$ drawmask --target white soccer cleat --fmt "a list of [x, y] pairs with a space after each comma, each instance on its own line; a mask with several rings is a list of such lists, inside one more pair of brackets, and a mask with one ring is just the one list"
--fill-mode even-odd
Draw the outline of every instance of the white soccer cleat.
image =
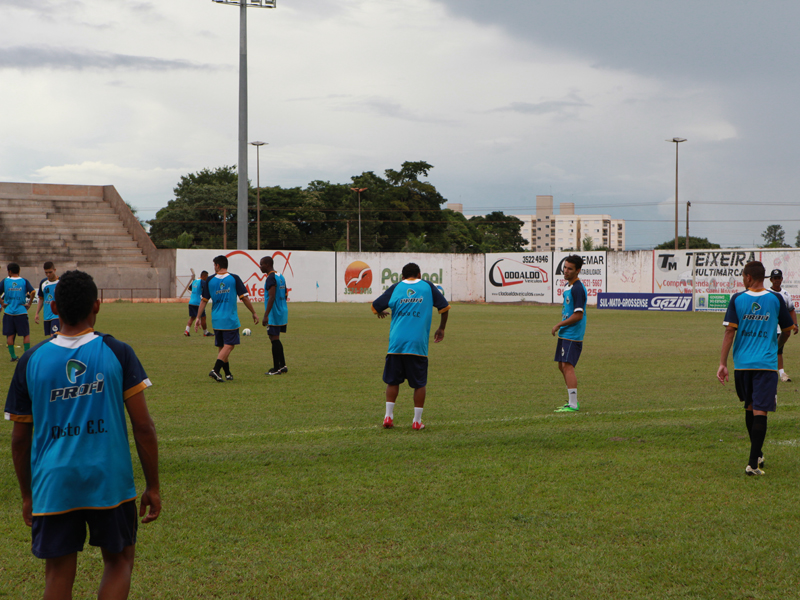
[[780, 380], [783, 382], [790, 382], [792, 381], [790, 377], [784, 372], [784, 373], [780, 375]]

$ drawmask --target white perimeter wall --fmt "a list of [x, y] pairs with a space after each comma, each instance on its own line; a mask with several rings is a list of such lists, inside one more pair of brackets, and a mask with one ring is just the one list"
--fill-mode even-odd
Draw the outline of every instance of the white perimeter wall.
[[[194, 273], [197, 278], [203, 269], [213, 273], [212, 259], [219, 254], [229, 257], [229, 270], [242, 278], [253, 300], [262, 302], [264, 276], [257, 265], [262, 256], [273, 256], [276, 269], [286, 277], [290, 301], [319, 302], [371, 302], [399, 279], [402, 267], [409, 262], [417, 262], [425, 278], [441, 288], [446, 298], [451, 301], [528, 302], [560, 303], [559, 291], [564, 284], [559, 267], [566, 253], [453, 254], [371, 253], [347, 253], [268, 250], [257, 251], [221, 250], [176, 250], [177, 295], [185, 297], [184, 289]], [[784, 272], [784, 287], [791, 295], [796, 307], [800, 308], [800, 250], [735, 249], [737, 250], [586, 252], [578, 253], [587, 260], [582, 278], [591, 291], [590, 304], [596, 303], [595, 293], [602, 291], [614, 293], [691, 293], [693, 287], [700, 294], [730, 294], [742, 290], [741, 271], [743, 263], [753, 259], [762, 261], [768, 272], [777, 267]]]

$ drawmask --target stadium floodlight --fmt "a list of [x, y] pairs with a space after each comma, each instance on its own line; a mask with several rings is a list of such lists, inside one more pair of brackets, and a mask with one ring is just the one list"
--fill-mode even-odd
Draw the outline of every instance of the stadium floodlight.
[[257, 250], [261, 250], [260, 227], [260, 156], [260, 147], [268, 144], [261, 141], [254, 141], [249, 144], [256, 146], [257, 150]]
[[[675, 193], [675, 225], [674, 248], [677, 252], [678, 248], [678, 219], [679, 221], [678, 212], [678, 144], [687, 141], [685, 138], [675, 137], [674, 138], [666, 140], [667, 142], [674, 143], [676, 148]], [[687, 243], [688, 241], [688, 233], [687, 235]]]
[[247, 36], [246, 11], [247, 7], [258, 8], [276, 8], [276, 0], [211, 0], [215, 3], [240, 6], [239, 101], [238, 171], [237, 216], [237, 250], [249, 250], [248, 236], [249, 224], [248, 198], [249, 194], [247, 170], [247, 126], [248, 122], [247, 85]]

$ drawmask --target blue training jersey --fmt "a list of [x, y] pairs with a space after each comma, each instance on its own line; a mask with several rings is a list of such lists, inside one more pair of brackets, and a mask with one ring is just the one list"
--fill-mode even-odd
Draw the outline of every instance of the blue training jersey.
[[40, 283], [38, 293], [39, 301], [43, 303], [43, 316], [45, 321], [50, 321], [58, 318], [58, 316], [52, 312], [51, 306], [51, 302], [55, 301], [55, 296], [54, 296], [58, 280], [51, 282], [45, 277]]
[[583, 312], [583, 316], [578, 322], [568, 326], [562, 326], [559, 330], [558, 338], [576, 341], [583, 341], [586, 326], [587, 316], [586, 312], [587, 300], [587, 296], [585, 287], [581, 281], [577, 280], [574, 284], [565, 288], [563, 292], [562, 320], [565, 320], [576, 312]]
[[420, 280], [404, 280], [391, 286], [377, 299], [372, 304], [372, 310], [376, 313], [392, 309], [388, 353], [427, 356], [433, 308], [437, 308], [440, 314], [451, 309], [447, 301], [438, 289], [430, 281]]
[[763, 289], [759, 291], [746, 290], [733, 295], [728, 306], [723, 325], [737, 328], [733, 346], [734, 370], [777, 370], [778, 358], [777, 359], [778, 343], [775, 333], [778, 326], [783, 330], [793, 326], [793, 321], [781, 294]]
[[20, 277], [8, 277], [3, 280], [2, 289], [4, 296], [3, 300], [7, 305], [4, 312], [9, 315], [20, 315], [27, 314], [27, 310], [26, 306], [28, 293], [35, 291], [29, 281]]
[[190, 286], [191, 294], [189, 301], [189, 305], [195, 306], [199, 306], [201, 302], [202, 298], [202, 286], [203, 282], [202, 279], [197, 279], [192, 282]]
[[240, 278], [236, 275], [229, 273], [221, 275], [217, 274], [208, 278], [203, 284], [202, 291], [202, 297], [212, 302], [212, 325], [214, 330], [230, 330], [239, 329], [240, 325], [238, 314], [237, 299], [243, 296], [248, 296], [247, 290]]
[[131, 347], [110, 336], [89, 331], [76, 337], [60, 336], [46, 340], [23, 354], [14, 373], [5, 405], [6, 420], [34, 423], [31, 455], [33, 515], [57, 514], [85, 508], [111, 508], [136, 497], [124, 406], [125, 400], [152, 385]]
[[265, 302], [268, 302], [269, 296], [269, 290], [272, 286], [276, 288], [274, 300], [272, 307], [268, 316], [268, 325], [273, 326], [280, 326], [288, 324], [288, 310], [286, 292], [286, 282], [284, 276], [275, 272], [271, 272], [268, 276], [265, 282]]

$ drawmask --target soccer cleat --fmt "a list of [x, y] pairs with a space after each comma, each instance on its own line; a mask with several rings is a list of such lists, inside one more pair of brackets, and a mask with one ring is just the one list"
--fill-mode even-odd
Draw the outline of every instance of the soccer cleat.
[[205, 331], [203, 334], [204, 337], [213, 337], [214, 335], [214, 333], [209, 331]]
[[759, 468], [753, 469], [750, 465], [746, 465], [746, 475], [751, 476], [760, 476], [765, 475], [765, 471]]
[[184, 330], [183, 335], [186, 337], [190, 337], [190, 333], [188, 331]]
[[574, 408], [567, 404], [555, 410], [554, 412], [579, 412], [579, 408], [578, 407]]
[[282, 370], [273, 368], [264, 374], [270, 376], [274, 375], [278, 375], [282, 372], [280, 371]]
[[19, 357], [14, 357], [10, 359], [10, 362], [17, 362], [19, 359]]
[[765, 464], [765, 459], [762, 452], [762, 454], [758, 459], [758, 468], [761, 469]]
[[225, 380], [221, 377], [219, 373], [218, 373], [212, 369], [209, 374], [209, 378], [210, 376], [214, 381], [219, 382], [224, 382]]
[[383, 427], [387, 429], [392, 428], [393, 428], [393, 420], [390, 416], [386, 416], [383, 422]]
[[785, 372], [784, 373], [780, 375], [780, 380], [783, 382], [791, 382], [792, 380]]
[[412, 425], [412, 429], [415, 430], [421, 430], [425, 428], [425, 425], [420, 422], [413, 422]]
[[280, 374], [284, 374], [288, 373], [288, 367], [285, 365], [278, 369], [278, 373]]
[[234, 376], [233, 378], [232, 374], [229, 374], [225, 377], [227, 381], [232, 381], [234, 380]]

